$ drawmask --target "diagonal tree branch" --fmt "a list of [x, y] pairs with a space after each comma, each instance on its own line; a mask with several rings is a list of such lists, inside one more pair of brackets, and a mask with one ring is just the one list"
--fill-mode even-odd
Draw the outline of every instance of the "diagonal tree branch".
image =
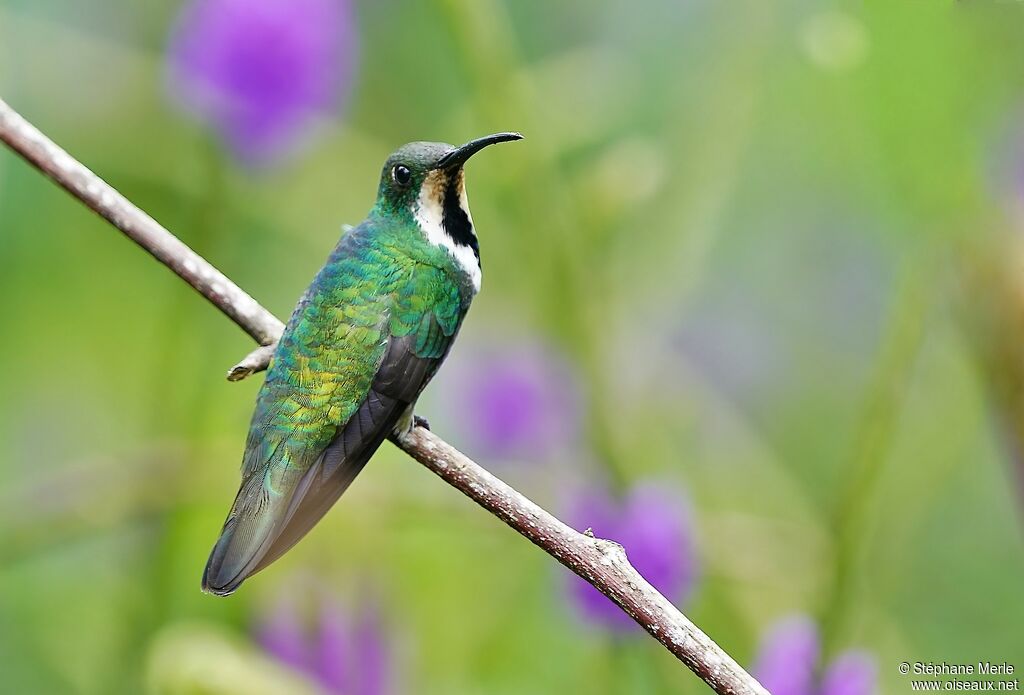
[[0, 99], [0, 137], [7, 145], [164, 264], [224, 313], [261, 345], [272, 344], [285, 328], [280, 321], [203, 258], [30, 124]]
[[[406, 453], [608, 596], [641, 626], [719, 694], [768, 695], [767, 691], [726, 653], [642, 577], [630, 564], [621, 545], [572, 529], [426, 429], [416, 426], [407, 436], [392, 441]], [[263, 346], [252, 352], [229, 372], [229, 379], [236, 380], [265, 368], [274, 344], [284, 328], [280, 321], [214, 267], [44, 135], [0, 99], [0, 140], [176, 273]]]

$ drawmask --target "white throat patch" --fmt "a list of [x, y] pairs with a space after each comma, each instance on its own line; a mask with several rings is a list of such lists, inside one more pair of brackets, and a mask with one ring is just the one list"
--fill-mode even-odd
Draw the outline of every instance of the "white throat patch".
[[[474, 250], [466, 245], [458, 245], [443, 227], [443, 199], [447, 182], [445, 175], [436, 170], [429, 173], [421, 188], [413, 215], [430, 243], [443, 247], [456, 261], [462, 270], [469, 276], [475, 293], [479, 291], [481, 284], [481, 268]], [[460, 185], [460, 204], [472, 226], [472, 218], [464, 185]]]

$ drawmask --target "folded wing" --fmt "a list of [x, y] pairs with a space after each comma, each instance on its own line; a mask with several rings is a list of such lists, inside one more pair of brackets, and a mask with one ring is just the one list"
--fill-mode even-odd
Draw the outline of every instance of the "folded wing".
[[[397, 311], [389, 323], [388, 337], [369, 385], [354, 412], [340, 426], [334, 425], [328, 444], [319, 444], [303, 429], [309, 422], [296, 414], [288, 416], [296, 421], [295, 433], [282, 435], [280, 427], [253, 422], [243, 468], [243, 482], [204, 572], [203, 590], [222, 596], [233, 592], [249, 576], [269, 565], [300, 540], [341, 496], [386, 437], [390, 435], [436, 371], [450, 347], [463, 313], [452, 314], [442, 303], [440, 314], [433, 308], [418, 315]], [[399, 294], [397, 309], [404, 308]], [[280, 382], [268, 387], [281, 389]], [[274, 402], [289, 402], [277, 397]]]

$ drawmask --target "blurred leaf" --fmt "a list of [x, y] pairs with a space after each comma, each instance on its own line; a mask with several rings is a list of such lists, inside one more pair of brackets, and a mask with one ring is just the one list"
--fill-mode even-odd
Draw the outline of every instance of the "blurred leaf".
[[302, 677], [275, 662], [267, 655], [229, 635], [220, 627], [199, 623], [169, 625], [156, 635], [147, 656], [146, 675], [146, 692], [155, 695], [314, 695], [318, 690]]

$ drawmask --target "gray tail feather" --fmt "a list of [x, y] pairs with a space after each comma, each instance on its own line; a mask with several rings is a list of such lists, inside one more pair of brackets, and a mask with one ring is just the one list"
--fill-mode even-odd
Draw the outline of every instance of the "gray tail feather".
[[330, 508], [348, 487], [391, 431], [408, 404], [371, 391], [371, 396], [301, 478], [290, 497], [272, 499], [264, 488], [262, 475], [254, 470], [240, 489], [220, 536], [212, 551], [203, 575], [202, 587], [205, 592], [222, 596], [230, 595], [249, 577], [275, 561], [303, 537]]

